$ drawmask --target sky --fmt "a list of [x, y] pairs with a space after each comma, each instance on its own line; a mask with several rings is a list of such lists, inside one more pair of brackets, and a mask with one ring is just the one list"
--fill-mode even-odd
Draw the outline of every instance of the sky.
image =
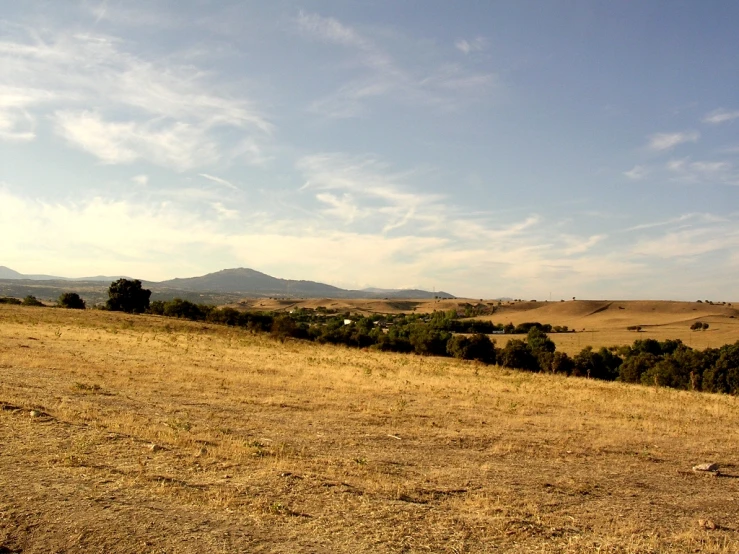
[[424, 288], [473, 298], [739, 300], [739, 4], [734, 1], [598, 1], [284, 0], [0, 1], [0, 264], [21, 272], [67, 276], [124, 275], [150, 280], [195, 276], [231, 267], [248, 267], [282, 278], [315, 280], [347, 288]]

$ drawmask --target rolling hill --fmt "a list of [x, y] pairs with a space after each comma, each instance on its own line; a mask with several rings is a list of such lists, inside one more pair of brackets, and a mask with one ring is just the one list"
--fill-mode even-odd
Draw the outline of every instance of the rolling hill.
[[[232, 301], [239, 297], [334, 298], [343, 299], [387, 298], [392, 299], [413, 299], [456, 298], [447, 292], [432, 292], [416, 289], [387, 289], [349, 290], [326, 284], [307, 280], [294, 280], [277, 278], [249, 268], [232, 268], [196, 277], [173, 279], [159, 282], [142, 280], [144, 286], [151, 289], [157, 299], [180, 297], [203, 301], [205, 296], [215, 296], [209, 301], [217, 303]], [[104, 299], [109, 283], [121, 277], [100, 276], [74, 279], [44, 275], [26, 275], [0, 265], [0, 294], [20, 297], [30, 294], [46, 298], [55, 298], [74, 283], [74, 287], [95, 293], [94, 301], [98, 301], [101, 293]], [[226, 295], [230, 298], [222, 298], [217, 296]]]
[[391, 298], [430, 299], [435, 297], [454, 298], [451, 294], [444, 292], [432, 292], [416, 289], [381, 289], [349, 290], [318, 282], [306, 280], [296, 280], [277, 278], [249, 268], [232, 268], [201, 276], [189, 278], [180, 278], [159, 282], [147, 282], [145, 285], [160, 288], [169, 288], [197, 292], [215, 292], [233, 294], [242, 294], [246, 296], [269, 296], [323, 298]]

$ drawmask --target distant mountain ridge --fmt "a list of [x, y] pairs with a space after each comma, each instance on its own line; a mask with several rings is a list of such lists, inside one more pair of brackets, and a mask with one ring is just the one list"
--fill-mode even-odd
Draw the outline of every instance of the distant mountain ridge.
[[[334, 298], [376, 298], [411, 299], [456, 298], [452, 295], [443, 291], [433, 292], [416, 289], [381, 289], [349, 290], [318, 282], [306, 280], [294, 280], [277, 278], [249, 268], [231, 268], [196, 277], [171, 279], [159, 282], [142, 280], [144, 284], [155, 292], [174, 294], [178, 291], [186, 291], [192, 293], [211, 293], [240, 294], [244, 296], [275, 297]], [[5, 266], [0, 266], [0, 279], [17, 280], [83, 282], [98, 283], [111, 282], [121, 278], [104, 276], [72, 279], [68, 278], [42, 275], [24, 275]]]
[[379, 289], [349, 290], [309, 280], [294, 280], [277, 278], [249, 268], [232, 268], [198, 277], [173, 279], [156, 283], [146, 283], [160, 287], [170, 287], [176, 289], [192, 291], [232, 293], [240, 293], [246, 295], [297, 297], [357, 298], [398, 298], [425, 299], [437, 297], [456, 298], [450, 294], [442, 291], [437, 293], [415, 289]]
[[105, 276], [101, 275], [88, 277], [72, 278], [40, 274], [22, 274], [5, 266], [0, 266], [0, 279], [35, 280], [75, 281], [98, 282], [110, 282], [122, 278], [118, 276]]

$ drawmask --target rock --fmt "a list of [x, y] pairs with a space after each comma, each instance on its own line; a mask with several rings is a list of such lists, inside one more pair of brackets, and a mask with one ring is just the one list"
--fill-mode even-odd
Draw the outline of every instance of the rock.
[[704, 463], [692, 467], [693, 471], [700, 472], [716, 472], [719, 468], [718, 464], [714, 463]]
[[698, 522], [699, 527], [703, 529], [710, 530], [714, 530], [718, 528], [717, 524], [714, 522], [710, 520], [704, 519], [699, 519]]
[[34, 418], [37, 417], [41, 416], [41, 412], [37, 410], [30, 410], [30, 417]]
[[157, 452], [163, 450], [163, 447], [157, 444], [153, 443], [148, 446], [149, 450], [153, 452]]

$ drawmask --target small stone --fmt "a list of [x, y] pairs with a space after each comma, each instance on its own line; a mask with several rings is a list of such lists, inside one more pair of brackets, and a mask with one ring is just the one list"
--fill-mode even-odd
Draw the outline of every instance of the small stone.
[[35, 417], [39, 417], [41, 414], [42, 413], [37, 410], [30, 410], [30, 417], [35, 418]]
[[163, 447], [157, 444], [153, 443], [148, 446], [149, 450], [153, 452], [157, 452], [163, 450]]
[[704, 463], [692, 467], [693, 471], [700, 472], [716, 472], [719, 468], [718, 464], [714, 463]]

